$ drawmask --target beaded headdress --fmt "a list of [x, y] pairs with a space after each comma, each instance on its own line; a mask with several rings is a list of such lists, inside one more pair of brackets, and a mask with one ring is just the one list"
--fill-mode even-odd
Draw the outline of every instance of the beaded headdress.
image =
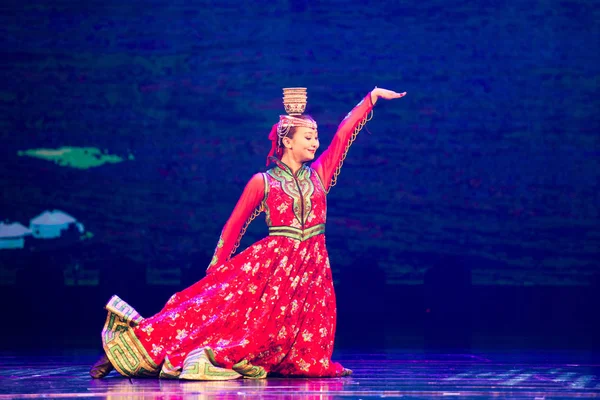
[[272, 145], [271, 150], [267, 159], [267, 166], [271, 156], [276, 155], [281, 158], [282, 148], [282, 139], [287, 136], [292, 127], [304, 127], [316, 130], [317, 126], [316, 122], [311, 119], [298, 118], [305, 110], [307, 102], [307, 97], [306, 88], [283, 88], [283, 100], [284, 108], [288, 115], [280, 115], [279, 122], [274, 125], [269, 135]]

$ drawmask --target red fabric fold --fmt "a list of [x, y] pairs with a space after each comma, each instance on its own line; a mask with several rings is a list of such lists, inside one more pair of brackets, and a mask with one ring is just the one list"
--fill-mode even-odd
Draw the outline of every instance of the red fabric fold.
[[275, 124], [274, 124], [268, 136], [269, 140], [271, 140], [272, 144], [271, 149], [267, 157], [266, 166], [268, 166], [270, 162], [269, 159], [270, 157], [275, 155], [277, 151], [277, 145], [278, 137], [277, 133], [278, 123], [277, 123]]

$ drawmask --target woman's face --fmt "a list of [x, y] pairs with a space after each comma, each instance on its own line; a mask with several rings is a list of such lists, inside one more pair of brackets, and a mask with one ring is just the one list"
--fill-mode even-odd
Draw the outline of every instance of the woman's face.
[[296, 131], [291, 139], [287, 138], [284, 139], [284, 144], [291, 152], [292, 157], [299, 162], [306, 162], [314, 159], [316, 152], [319, 147], [319, 143], [318, 132], [312, 128], [298, 127]]

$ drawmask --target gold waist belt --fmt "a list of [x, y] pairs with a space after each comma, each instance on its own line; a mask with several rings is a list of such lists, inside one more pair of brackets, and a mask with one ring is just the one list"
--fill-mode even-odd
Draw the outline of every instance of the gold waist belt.
[[298, 228], [288, 226], [273, 226], [269, 227], [269, 236], [282, 236], [302, 241], [306, 240], [314, 236], [325, 233], [325, 224], [319, 224], [303, 230]]

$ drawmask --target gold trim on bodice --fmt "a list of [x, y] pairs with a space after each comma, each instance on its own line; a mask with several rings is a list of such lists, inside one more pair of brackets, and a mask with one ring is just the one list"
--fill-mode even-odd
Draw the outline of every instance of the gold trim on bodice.
[[306, 240], [317, 235], [325, 233], [325, 224], [319, 224], [309, 228], [301, 229], [289, 226], [275, 226], [269, 227], [269, 236], [282, 236], [302, 241]]

